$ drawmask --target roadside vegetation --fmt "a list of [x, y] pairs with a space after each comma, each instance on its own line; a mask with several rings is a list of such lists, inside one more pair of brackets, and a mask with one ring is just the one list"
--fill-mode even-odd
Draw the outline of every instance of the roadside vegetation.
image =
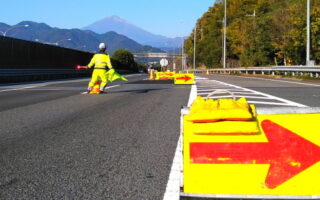
[[[306, 0], [227, 0], [227, 59], [228, 67], [268, 66], [275, 65], [304, 65], [306, 53]], [[222, 48], [224, 5], [222, 0], [217, 0], [215, 4], [198, 20], [196, 25], [197, 29], [193, 31], [185, 42], [184, 49], [189, 58], [188, 62], [191, 66], [193, 62], [194, 40], [194, 34], [196, 34], [196, 58], [197, 68], [210, 68], [221, 67], [223, 51]], [[316, 0], [311, 0], [311, 59], [316, 61], [316, 63], [320, 64], [320, 1]]]
[[134, 56], [129, 50], [123, 49], [121, 49], [114, 52], [111, 59], [112, 60], [112, 64], [116, 70], [117, 69], [128, 70], [134, 72], [145, 72], [147, 67], [144, 63], [137, 62], [134, 60]]

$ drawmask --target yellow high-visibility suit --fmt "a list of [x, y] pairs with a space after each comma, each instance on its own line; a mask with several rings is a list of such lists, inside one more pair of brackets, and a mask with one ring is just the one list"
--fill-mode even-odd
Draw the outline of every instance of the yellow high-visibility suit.
[[113, 71], [113, 69], [110, 58], [109, 54], [103, 53], [102, 52], [100, 53], [95, 54], [88, 65], [89, 68], [92, 68], [94, 65], [94, 71], [93, 71], [91, 80], [89, 83], [88, 91], [89, 90], [90, 90], [99, 79], [100, 78], [101, 79], [100, 90], [102, 92], [108, 83], [108, 80], [109, 72]]

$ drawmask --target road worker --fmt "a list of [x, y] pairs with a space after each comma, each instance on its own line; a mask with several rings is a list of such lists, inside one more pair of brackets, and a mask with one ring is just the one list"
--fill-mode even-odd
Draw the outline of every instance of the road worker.
[[100, 93], [103, 93], [105, 88], [108, 83], [108, 71], [114, 70], [113, 69], [111, 62], [110, 57], [106, 52], [106, 47], [105, 43], [100, 43], [99, 46], [99, 53], [96, 53], [93, 57], [88, 65], [88, 68], [90, 68], [94, 67], [93, 74], [92, 72], [92, 77], [89, 83], [88, 88], [88, 93], [89, 93], [97, 81], [101, 80], [100, 89]]

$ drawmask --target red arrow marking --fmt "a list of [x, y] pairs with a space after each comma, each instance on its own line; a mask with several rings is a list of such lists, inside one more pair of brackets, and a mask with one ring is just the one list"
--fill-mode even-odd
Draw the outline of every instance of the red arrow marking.
[[272, 190], [316, 163], [320, 160], [320, 147], [298, 135], [287, 129], [269, 120], [264, 120], [261, 125], [269, 141], [268, 143], [190, 143], [190, 155], [191, 163], [200, 164], [271, 164], [265, 181], [266, 186]]
[[185, 80], [185, 82], [189, 81], [191, 78], [192, 80], [192, 78], [186, 75], [183, 77], [179, 77], [175, 79], [180, 80]]

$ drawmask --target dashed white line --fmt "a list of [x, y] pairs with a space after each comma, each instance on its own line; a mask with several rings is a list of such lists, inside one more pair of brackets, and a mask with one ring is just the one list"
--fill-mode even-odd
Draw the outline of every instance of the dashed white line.
[[0, 90], [0, 92], [4, 92], [13, 91], [21, 90], [33, 88], [39, 87], [41, 86], [27, 86], [29, 87], [15, 88], [8, 89], [2, 90]]
[[[61, 83], [71, 83], [87, 81], [90, 79], [85, 78], [87, 79], [70, 80], [55, 80], [51, 81], [49, 80], [45, 83], [37, 83], [33, 82], [25, 84], [23, 85], [28, 85], [30, 86], [22, 87], [17, 86], [19, 85], [13, 86], [9, 86], [12, 88], [1, 90], [0, 91], [0, 92], [4, 92], [15, 91], [27, 89], [34, 88], [42, 87], [47, 86], [54, 84]], [[131, 74], [129, 75], [125, 75], [125, 77], [128, 77], [141, 76], [145, 74]], [[2, 86], [0, 87], [4, 87], [6, 86]], [[111, 85], [110, 87], [112, 87]], [[16, 88], [13, 88], [14, 87]]]

